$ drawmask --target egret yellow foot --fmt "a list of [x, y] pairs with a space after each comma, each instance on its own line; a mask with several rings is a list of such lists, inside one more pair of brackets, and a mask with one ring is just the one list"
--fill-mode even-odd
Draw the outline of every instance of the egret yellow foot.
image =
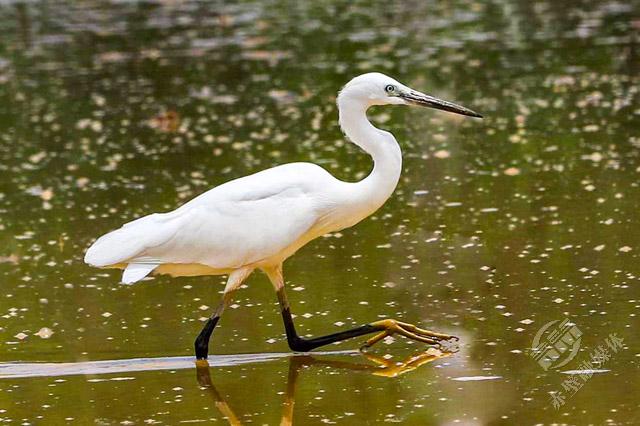
[[370, 326], [382, 331], [377, 334], [368, 340], [361, 346], [361, 350], [368, 348], [388, 336], [398, 334], [413, 340], [432, 345], [440, 345], [445, 342], [458, 341], [458, 337], [451, 335], [432, 331], [420, 328], [412, 324], [402, 322], [392, 319], [386, 319], [371, 323]]

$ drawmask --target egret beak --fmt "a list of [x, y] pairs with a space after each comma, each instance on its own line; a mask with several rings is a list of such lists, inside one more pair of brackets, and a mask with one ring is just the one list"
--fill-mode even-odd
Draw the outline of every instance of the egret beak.
[[480, 118], [482, 118], [482, 115], [460, 105], [433, 97], [417, 91], [411, 90], [412, 91], [400, 93], [398, 96], [406, 101], [410, 104], [414, 105], [423, 106], [446, 111], [462, 115]]

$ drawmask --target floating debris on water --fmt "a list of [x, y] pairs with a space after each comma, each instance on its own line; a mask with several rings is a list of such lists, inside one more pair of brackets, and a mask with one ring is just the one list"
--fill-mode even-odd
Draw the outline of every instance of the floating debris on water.
[[50, 328], [44, 327], [34, 334], [36, 335], [43, 339], [47, 339], [51, 337], [54, 333]]
[[464, 376], [460, 377], [456, 377], [451, 379], [451, 380], [464, 382], [471, 381], [478, 381], [497, 380], [502, 379], [502, 376]]

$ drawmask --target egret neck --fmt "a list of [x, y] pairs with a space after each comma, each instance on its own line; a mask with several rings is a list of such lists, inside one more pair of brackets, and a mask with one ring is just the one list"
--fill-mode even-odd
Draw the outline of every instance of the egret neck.
[[365, 179], [352, 184], [351, 193], [352, 203], [358, 206], [358, 213], [366, 217], [381, 206], [392, 194], [398, 182], [401, 173], [402, 163], [402, 157], [400, 147], [392, 134], [377, 128], [371, 124], [367, 117], [366, 112], [371, 105], [368, 99], [363, 99], [356, 97], [351, 97], [348, 91], [344, 91], [338, 96], [339, 122], [341, 128], [350, 141], [357, 145], [371, 156], [374, 162], [373, 170]]

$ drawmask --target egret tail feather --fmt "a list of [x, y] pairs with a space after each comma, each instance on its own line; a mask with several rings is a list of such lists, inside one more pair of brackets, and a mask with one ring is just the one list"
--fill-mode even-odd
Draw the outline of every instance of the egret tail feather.
[[122, 283], [128, 285], [132, 284], [143, 279], [155, 269], [159, 265], [155, 264], [129, 263], [123, 273], [122, 279]]

